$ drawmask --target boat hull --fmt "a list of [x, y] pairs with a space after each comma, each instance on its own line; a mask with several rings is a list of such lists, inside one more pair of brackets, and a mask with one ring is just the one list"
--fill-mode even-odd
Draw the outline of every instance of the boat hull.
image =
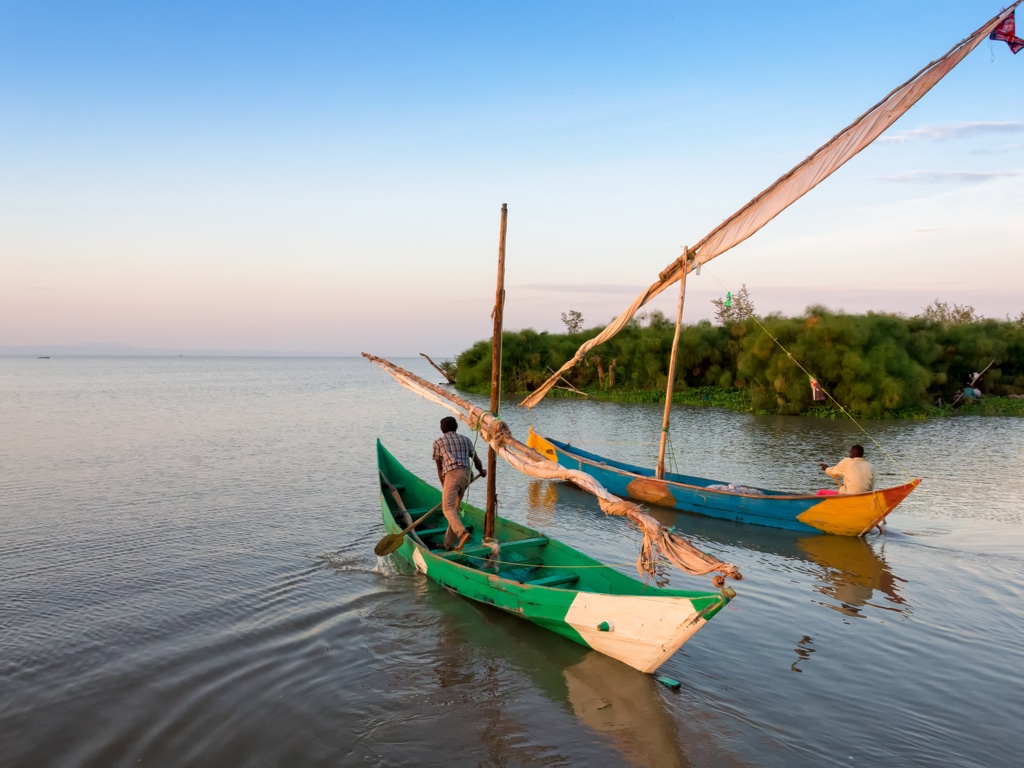
[[[511, 613], [644, 672], [653, 672], [729, 602], [729, 596], [720, 591], [694, 592], [666, 589], [642, 583], [528, 527], [503, 518], [496, 518], [495, 537], [503, 543], [498, 565], [488, 566], [478, 533], [483, 527], [483, 512], [464, 503], [462, 516], [474, 535], [462, 555], [432, 548], [446, 525], [439, 510], [420, 525], [426, 534], [420, 540], [408, 534], [396, 553], [430, 579], [465, 598]], [[388, 484], [396, 488], [404, 506], [413, 518], [437, 504], [441, 492], [408, 471], [377, 441], [378, 462], [382, 477], [382, 511], [384, 526], [388, 533], [399, 533], [403, 526], [396, 516], [400, 511]], [[558, 581], [571, 581], [573, 586], [543, 586]]]
[[655, 478], [653, 471], [605, 458], [540, 435], [531, 429], [527, 445], [568, 469], [580, 470], [594, 477], [612, 493], [646, 503], [744, 523], [798, 531], [850, 536], [862, 536], [881, 524], [886, 517], [921, 481], [917, 478], [903, 485], [860, 494], [820, 495], [814, 494], [791, 494], [762, 489], [752, 489], [749, 493], [710, 488], [727, 483], [691, 476], [667, 473], [665, 479]]

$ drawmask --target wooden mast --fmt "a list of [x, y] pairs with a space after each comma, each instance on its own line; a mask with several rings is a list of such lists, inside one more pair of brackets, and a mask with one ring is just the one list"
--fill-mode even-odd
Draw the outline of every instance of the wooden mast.
[[[496, 295], [493, 316], [492, 365], [490, 411], [496, 418], [499, 413], [501, 377], [501, 353], [504, 295], [504, 271], [507, 218], [507, 204], [503, 203], [501, 211]], [[494, 533], [497, 500], [495, 472], [497, 461], [497, 455], [494, 449], [490, 447], [488, 454], [487, 497], [484, 527], [484, 538], [494, 538]]]
[[687, 272], [687, 266], [686, 261], [689, 261], [690, 255], [689, 249], [685, 249], [685, 263], [681, 267], [680, 288], [675, 329], [669, 365], [665, 404], [657, 464], [655, 470], [656, 479], [664, 479], [665, 470], [664, 463], [668, 434], [670, 413], [673, 393], [678, 350], [679, 341], [681, 330]]

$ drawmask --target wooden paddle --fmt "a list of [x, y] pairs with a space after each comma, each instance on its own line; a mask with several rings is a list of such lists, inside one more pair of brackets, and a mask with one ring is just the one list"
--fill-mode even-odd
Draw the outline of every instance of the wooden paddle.
[[374, 549], [375, 554], [379, 556], [385, 556], [395, 551], [400, 548], [406, 535], [411, 531], [420, 523], [435, 512], [442, 506], [442, 502], [438, 502], [437, 504], [422, 516], [413, 522], [401, 531], [397, 533], [387, 535], [378, 542]]
[[[400, 532], [386, 535], [378, 542], [374, 549], [376, 555], [383, 556], [391, 553], [399, 549], [405, 536], [410, 532], [420, 523], [440, 508], [443, 502], [438, 502], [435, 506]], [[389, 488], [393, 492], [398, 506], [402, 513], [408, 518], [408, 514], [396, 489], [381, 472], [381, 476], [385, 481]], [[470, 484], [480, 477], [479, 473], [470, 478]]]

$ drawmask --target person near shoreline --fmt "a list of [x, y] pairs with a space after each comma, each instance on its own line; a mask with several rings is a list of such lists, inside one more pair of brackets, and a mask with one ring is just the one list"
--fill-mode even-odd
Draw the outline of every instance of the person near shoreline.
[[449, 525], [444, 541], [445, 548], [451, 550], [461, 550], [470, 537], [470, 533], [463, 524], [459, 515], [459, 509], [463, 495], [470, 484], [471, 461], [475, 465], [481, 477], [487, 475], [470, 439], [457, 433], [458, 423], [454, 417], [449, 416], [442, 419], [440, 423], [442, 435], [433, 442], [433, 454], [442, 488], [442, 509]]
[[836, 480], [840, 486], [838, 494], [852, 494], [868, 492], [874, 490], [874, 471], [872, 466], [864, 457], [864, 450], [861, 445], [856, 444], [851, 447], [848, 457], [843, 459], [832, 467], [827, 466], [824, 462], [820, 462], [821, 469], [830, 477]]

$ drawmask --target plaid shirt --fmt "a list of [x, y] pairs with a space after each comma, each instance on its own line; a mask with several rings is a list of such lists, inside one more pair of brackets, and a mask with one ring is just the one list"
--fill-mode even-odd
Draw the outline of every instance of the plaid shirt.
[[466, 437], [455, 432], [448, 432], [443, 434], [433, 442], [433, 460], [441, 461], [442, 475], [454, 469], [470, 469], [474, 453], [472, 442]]

